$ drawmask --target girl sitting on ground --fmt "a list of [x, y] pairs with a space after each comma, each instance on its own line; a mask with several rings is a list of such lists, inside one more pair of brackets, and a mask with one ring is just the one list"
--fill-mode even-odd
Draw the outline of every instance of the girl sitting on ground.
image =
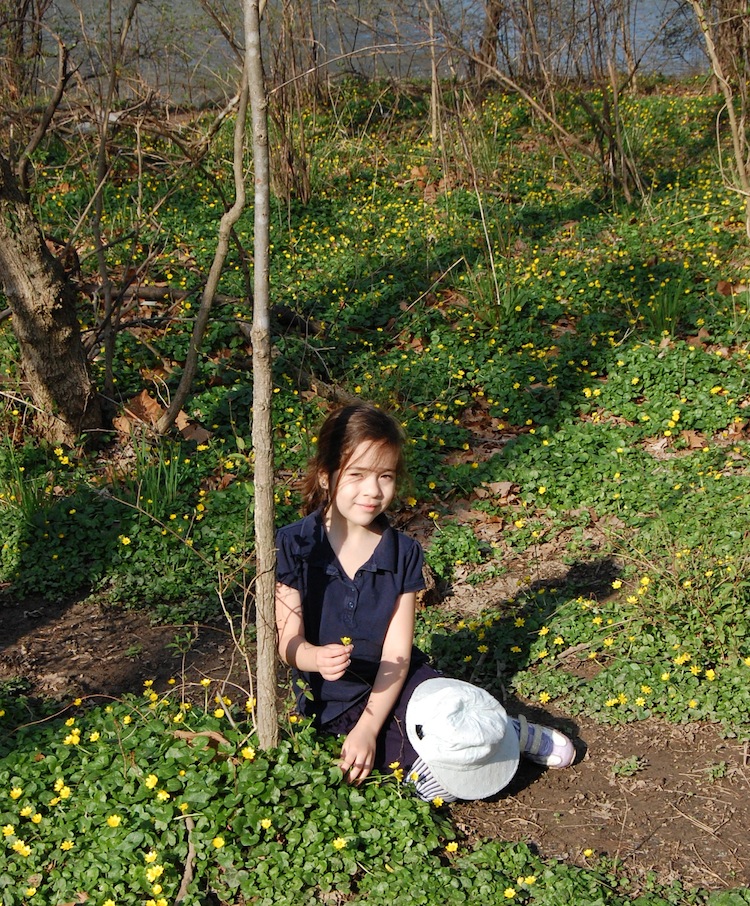
[[350, 782], [360, 784], [374, 768], [383, 771], [397, 763], [424, 799], [484, 798], [497, 792], [513, 777], [520, 755], [546, 767], [561, 768], [572, 764], [576, 753], [571, 741], [557, 730], [508, 717], [500, 704], [482, 689], [440, 676], [413, 642], [417, 591], [423, 588], [423, 552], [419, 543], [391, 527], [386, 516], [404, 469], [404, 437], [400, 424], [382, 409], [361, 402], [335, 411], [325, 420], [303, 487], [307, 516], [278, 531], [276, 614], [280, 657], [292, 667], [300, 715], [311, 717], [319, 730], [343, 737], [339, 767]]

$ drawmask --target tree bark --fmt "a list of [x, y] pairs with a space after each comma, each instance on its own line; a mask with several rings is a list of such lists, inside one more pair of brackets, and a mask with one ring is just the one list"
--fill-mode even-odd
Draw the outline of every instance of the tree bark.
[[9, 161], [0, 153], [0, 282], [12, 312], [14, 332], [19, 343], [24, 376], [30, 387], [37, 414], [35, 425], [42, 436], [54, 443], [74, 445], [82, 434], [102, 429], [102, 413], [99, 399], [89, 375], [76, 312], [76, 293], [60, 264], [48, 250], [33, 212], [18, 183]]
[[483, 29], [477, 54], [479, 65], [477, 69], [477, 82], [480, 87], [486, 83], [494, 80], [494, 75], [498, 66], [499, 30], [504, 13], [504, 0], [487, 0], [485, 7], [485, 16]]
[[267, 100], [260, 44], [260, 13], [258, 0], [244, 0], [247, 75], [252, 117], [254, 177], [254, 287], [252, 336], [253, 354], [253, 413], [252, 436], [254, 459], [254, 512], [256, 571], [256, 602], [257, 690], [258, 694], [257, 729], [260, 746], [265, 749], [277, 746], [279, 736], [276, 706], [276, 688], [277, 646], [274, 609], [275, 590], [274, 475], [273, 465], [271, 340], [269, 286], [270, 177]]

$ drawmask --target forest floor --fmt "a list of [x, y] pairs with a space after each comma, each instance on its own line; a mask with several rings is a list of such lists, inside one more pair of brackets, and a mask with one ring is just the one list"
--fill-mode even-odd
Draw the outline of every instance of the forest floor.
[[[561, 772], [524, 764], [511, 785], [493, 800], [457, 804], [451, 807], [458, 827], [469, 839], [497, 839], [526, 842], [543, 856], [581, 865], [594, 864], [601, 856], [618, 859], [639, 888], [652, 877], [663, 884], [678, 880], [688, 887], [720, 888], [750, 885], [750, 773], [747, 744], [724, 738], [714, 725], [695, 723], [677, 725], [655, 720], [618, 726], [603, 725], [586, 718], [569, 719], [553, 711], [542, 712], [519, 702], [525, 713], [554, 723], [575, 737], [579, 755], [574, 766]], [[170, 676], [184, 682], [226, 678], [245, 686], [228, 633], [223, 627], [198, 627], [196, 640], [185, 657], [174, 651], [174, 639], [186, 628], [153, 624], [145, 613], [106, 609], [88, 600], [53, 604], [13, 604], [6, 600], [0, 604], [3, 638], [0, 647], [0, 680], [23, 678], [29, 685], [29, 695], [52, 696], [66, 706], [75, 697], [119, 696], [126, 692], [141, 693], [145, 679], [164, 689]], [[504, 592], [493, 582], [478, 586], [457, 582], [441, 603], [452, 610], [468, 612]]]

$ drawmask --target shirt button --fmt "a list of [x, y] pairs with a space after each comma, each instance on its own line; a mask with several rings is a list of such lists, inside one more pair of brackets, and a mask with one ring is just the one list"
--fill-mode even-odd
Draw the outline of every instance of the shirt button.
[[355, 603], [354, 605], [354, 601], [348, 601], [347, 603], [347, 607], [350, 609], [354, 609]]

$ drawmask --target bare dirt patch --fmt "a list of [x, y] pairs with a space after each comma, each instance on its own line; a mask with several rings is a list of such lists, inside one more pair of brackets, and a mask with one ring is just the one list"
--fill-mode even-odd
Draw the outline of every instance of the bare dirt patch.
[[[750, 770], [746, 746], [724, 738], [710, 725], [674, 725], [653, 721], [623, 726], [603, 726], [588, 720], [572, 721], [559, 714], [524, 708], [529, 717], [554, 723], [576, 738], [580, 758], [571, 769], [547, 772], [525, 764], [510, 787], [494, 800], [454, 805], [452, 810], [461, 829], [472, 839], [489, 838], [527, 842], [545, 856], [583, 865], [593, 863], [602, 855], [620, 859], [637, 881], [652, 873], [662, 882], [680, 880], [687, 886], [719, 888], [750, 885]], [[184, 659], [172, 646], [175, 637], [187, 628], [153, 625], [144, 614], [107, 609], [86, 601], [56, 604], [0, 603], [0, 620], [3, 630], [0, 652], [0, 680], [21, 678], [29, 682], [30, 694], [56, 697], [65, 703], [78, 696], [101, 695], [118, 696], [126, 692], [141, 692], [146, 678], [164, 685], [170, 677], [221, 679], [239, 674], [228, 635], [222, 626], [196, 627], [197, 639]], [[499, 595], [500, 588], [472, 589], [472, 603]], [[460, 583], [450, 603], [460, 607]], [[624, 766], [638, 766], [631, 775]]]

